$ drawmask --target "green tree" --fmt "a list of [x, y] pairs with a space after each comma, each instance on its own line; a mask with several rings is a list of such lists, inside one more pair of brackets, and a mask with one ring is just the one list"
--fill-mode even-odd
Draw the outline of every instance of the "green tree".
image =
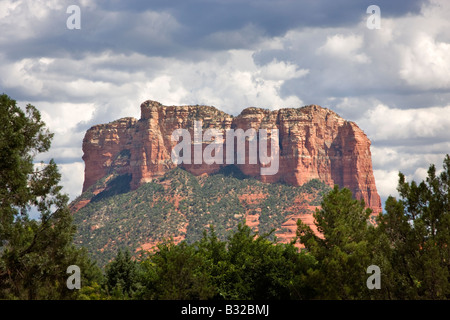
[[138, 269], [138, 265], [136, 261], [132, 259], [131, 255], [128, 249], [123, 251], [124, 250], [119, 249], [116, 258], [106, 266], [105, 280], [107, 292], [115, 299], [123, 299], [132, 297], [135, 291], [139, 288]]
[[150, 253], [141, 261], [142, 275], [141, 280], [142, 288], [134, 297], [141, 299], [180, 300], [200, 300], [208, 299], [214, 296], [215, 291], [210, 281], [210, 262], [197, 249], [194, 245], [189, 245], [184, 241], [176, 245], [171, 241], [160, 243], [155, 253]]
[[233, 300], [252, 299], [256, 300], [269, 299], [306, 299], [314, 297], [315, 292], [306, 282], [307, 271], [313, 268], [316, 262], [313, 256], [307, 253], [299, 253], [294, 243], [286, 244], [281, 244], [268, 240], [269, 235], [260, 236], [251, 230], [248, 226], [239, 224], [237, 230], [231, 234], [227, 241], [219, 240], [214, 228], [210, 227], [209, 233], [205, 231], [201, 240], [190, 245], [183, 241], [177, 245], [170, 241], [160, 244], [156, 252], [147, 254], [140, 264], [141, 269], [140, 278], [141, 288], [133, 297], [140, 299], [224, 299]]
[[276, 243], [268, 239], [272, 233], [260, 235], [254, 232], [246, 225], [239, 224], [237, 229], [229, 238], [228, 242], [219, 242], [213, 231], [209, 237], [205, 237], [200, 244], [200, 250], [207, 251], [206, 256], [212, 259], [211, 278], [218, 292], [215, 298], [238, 300], [247, 299], [257, 300], [270, 299], [306, 299], [311, 297], [312, 290], [304, 282], [307, 270], [313, 267], [315, 260], [311, 255], [298, 252], [293, 243], [287, 244]]
[[[0, 97], [0, 166], [0, 298], [9, 299], [56, 299], [76, 297], [76, 291], [69, 290], [66, 286], [67, 275], [66, 270], [69, 265], [82, 265], [91, 267], [85, 254], [73, 246], [72, 241], [75, 229], [72, 223], [72, 217], [67, 206], [68, 196], [62, 193], [62, 188], [59, 184], [60, 176], [56, 163], [52, 160], [47, 164], [33, 165], [36, 155], [50, 150], [52, 136], [41, 119], [40, 112], [33, 106], [28, 104], [25, 111], [18, 107], [15, 101], [3, 93]], [[33, 205], [40, 215], [38, 220], [29, 219], [29, 211]], [[83, 274], [83, 281], [88, 281], [85, 275], [94, 276], [88, 272]]]
[[369, 218], [372, 211], [366, 208], [363, 200], [359, 201], [354, 199], [350, 190], [346, 188], [341, 189], [336, 185], [333, 190], [325, 196], [319, 209], [314, 213], [315, 223], [321, 236], [317, 235], [308, 225], [299, 220], [297, 233], [301, 243], [305, 246], [306, 250], [317, 259], [317, 268], [310, 270], [307, 278], [311, 287], [316, 288], [317, 297], [323, 299], [358, 299], [370, 297], [370, 291], [365, 284], [369, 274], [366, 273], [367, 267], [375, 263], [373, 251], [373, 227], [369, 222]]
[[397, 200], [392, 197], [388, 198], [385, 208], [386, 214], [379, 217], [378, 222], [379, 226], [378, 230], [380, 237], [385, 234], [385, 244], [383, 248], [384, 253], [390, 263], [390, 297], [396, 299], [448, 299], [450, 295], [450, 249], [449, 244], [450, 234], [450, 158], [447, 154], [444, 160], [442, 172], [437, 176], [435, 165], [430, 165], [426, 180], [418, 184], [414, 181], [407, 183], [404, 174], [399, 173], [399, 180], [398, 189], [401, 199]]

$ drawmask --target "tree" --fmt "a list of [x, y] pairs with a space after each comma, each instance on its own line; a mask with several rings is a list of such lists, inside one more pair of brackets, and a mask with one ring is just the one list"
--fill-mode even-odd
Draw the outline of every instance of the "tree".
[[[67, 272], [67, 266], [75, 264], [88, 266], [87, 255], [73, 246], [72, 241], [75, 229], [72, 223], [72, 217], [67, 206], [68, 196], [62, 193], [62, 188], [59, 183], [61, 177], [56, 164], [52, 158], [47, 165], [42, 162], [40, 166], [35, 166], [34, 161], [36, 155], [49, 150], [53, 135], [49, 132], [41, 118], [40, 112], [33, 106], [28, 104], [25, 111], [18, 107], [15, 101], [3, 93], [0, 97], [0, 166], [0, 298], [41, 299], [57, 299], [73, 297], [77, 294], [66, 288]], [[29, 219], [29, 211], [33, 205], [40, 214], [38, 220]]]
[[400, 299], [448, 299], [450, 295], [450, 249], [449, 244], [450, 234], [450, 158], [447, 154], [444, 160], [442, 172], [437, 176], [435, 165], [430, 165], [426, 180], [418, 184], [414, 181], [407, 183], [404, 174], [399, 173], [399, 180], [398, 189], [401, 199], [397, 200], [391, 196], [386, 202], [386, 214], [379, 217], [379, 226], [378, 230], [380, 237], [385, 234], [384, 252], [391, 264], [392, 279], [391, 298]]
[[375, 264], [374, 259], [372, 239], [373, 227], [369, 222], [371, 209], [366, 208], [363, 200], [359, 201], [354, 199], [350, 190], [346, 188], [341, 189], [336, 185], [333, 190], [324, 197], [320, 208], [314, 212], [315, 224], [321, 235], [316, 235], [309, 226], [298, 219], [297, 235], [307, 251], [314, 256], [317, 261], [317, 268], [309, 270], [308, 279], [311, 287], [315, 288], [319, 299], [357, 299], [370, 297], [370, 292], [366, 286], [367, 275], [366, 271], [368, 266]]
[[219, 293], [213, 298], [239, 300], [250, 299], [254, 300], [275, 299], [306, 299], [311, 297], [312, 290], [305, 285], [305, 277], [307, 270], [313, 267], [315, 260], [311, 255], [298, 252], [293, 243], [285, 244], [277, 243], [268, 239], [272, 233], [260, 235], [254, 232], [246, 225], [239, 224], [237, 230], [229, 237], [228, 242], [219, 242], [212, 228], [209, 237], [205, 234], [200, 244], [200, 251], [213, 262], [210, 271], [212, 280]]
[[140, 263], [140, 277], [141, 289], [136, 292], [133, 298], [144, 299], [218, 299], [238, 300], [251, 299], [255, 300], [276, 299], [304, 299], [313, 298], [315, 293], [307, 284], [305, 280], [308, 270], [314, 267], [315, 261], [311, 254], [299, 253], [293, 243], [287, 244], [281, 244], [273, 242], [267, 239], [271, 234], [259, 236], [246, 225], [239, 224], [237, 230], [230, 235], [228, 241], [220, 241], [217, 237], [214, 228], [210, 227], [209, 233], [205, 231], [202, 239], [192, 244], [188, 244], [183, 241], [176, 245], [171, 241], [159, 244], [156, 252], [150, 253]]
[[139, 299], [185, 300], [211, 299], [214, 295], [215, 291], [210, 281], [210, 262], [196, 249], [194, 245], [188, 245], [184, 240], [176, 245], [171, 241], [159, 243], [156, 252], [148, 254], [141, 262], [142, 274], [141, 279], [142, 289], [134, 296]]
[[106, 290], [115, 298], [130, 298], [139, 287], [138, 278], [138, 266], [136, 261], [132, 260], [129, 250], [123, 250], [119, 249], [117, 256], [113, 261], [106, 266]]

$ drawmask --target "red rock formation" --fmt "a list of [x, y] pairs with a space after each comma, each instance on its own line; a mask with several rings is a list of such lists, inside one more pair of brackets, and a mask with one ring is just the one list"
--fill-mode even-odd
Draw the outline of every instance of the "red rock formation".
[[85, 177], [83, 187], [83, 192], [90, 186], [103, 177], [114, 167], [125, 173], [129, 170], [129, 161], [123, 162], [124, 157], [120, 157], [119, 154], [125, 154], [126, 146], [126, 141], [131, 141], [134, 133], [137, 120], [133, 118], [123, 118], [111, 123], [98, 125], [91, 127], [86, 133], [84, 138], [82, 147], [84, 152], [83, 159], [85, 163]]
[[[275, 175], [261, 175], [261, 163], [249, 164], [247, 150], [245, 163], [237, 165], [244, 174], [255, 177], [265, 182], [281, 181], [293, 185], [301, 185], [310, 180], [316, 178], [331, 186], [335, 184], [349, 188], [358, 199], [364, 199], [365, 203], [377, 213], [381, 212], [381, 201], [376, 189], [372, 168], [370, 141], [361, 129], [354, 123], [343, 119], [331, 110], [314, 105], [298, 108], [287, 108], [273, 111], [257, 108], [246, 108], [238, 117], [233, 117], [212, 107], [204, 106], [164, 106], [154, 101], [147, 101], [141, 104], [141, 119], [123, 118], [108, 124], [94, 126], [88, 130], [83, 141], [85, 172], [84, 191], [105, 175], [115, 170], [119, 173], [128, 173], [132, 175], [130, 186], [135, 189], [144, 183], [161, 176], [168, 170], [176, 166], [171, 159], [171, 152], [176, 143], [170, 139], [174, 130], [180, 128], [187, 129], [194, 137], [194, 121], [202, 120], [204, 133], [207, 128], [216, 128], [225, 135], [226, 129], [279, 129], [279, 168]], [[195, 175], [215, 173], [222, 167], [228, 164], [225, 157], [226, 151], [225, 147], [223, 164], [181, 164], [184, 168]], [[202, 142], [203, 151], [211, 142]]]

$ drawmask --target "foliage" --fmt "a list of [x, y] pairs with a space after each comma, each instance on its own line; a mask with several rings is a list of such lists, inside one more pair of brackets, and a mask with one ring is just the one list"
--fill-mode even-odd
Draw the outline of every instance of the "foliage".
[[374, 227], [369, 224], [371, 209], [366, 209], [364, 202], [353, 199], [352, 194], [349, 189], [336, 187], [324, 197], [321, 209], [316, 209], [314, 216], [316, 226], [321, 235], [316, 234], [305, 224], [299, 219], [298, 224], [298, 233], [300, 240], [306, 248], [318, 261], [318, 268], [309, 274], [309, 280], [314, 286], [320, 299], [356, 299], [367, 298], [368, 291], [366, 285], [366, 268], [373, 264], [371, 236]]
[[129, 250], [125, 250], [123, 251], [119, 249], [118, 253], [115, 259], [106, 266], [105, 281], [105, 285], [106, 291], [116, 299], [131, 297], [138, 288], [136, 286], [136, 282], [138, 275], [137, 265], [136, 261], [132, 260]]
[[[74, 264], [85, 267], [82, 280], [88, 282], [95, 277], [95, 266], [91, 264], [84, 250], [75, 248], [72, 243], [75, 228], [72, 222], [72, 217], [67, 207], [68, 197], [61, 192], [63, 188], [59, 185], [60, 177], [56, 163], [51, 159], [48, 164], [41, 163], [38, 167], [33, 163], [36, 155], [49, 150], [53, 136], [46, 128], [39, 112], [34, 106], [27, 104], [25, 111], [18, 107], [15, 101], [3, 93], [0, 97], [0, 175], [0, 298], [13, 299], [63, 299], [73, 297], [77, 294], [66, 287], [67, 267]], [[40, 215], [38, 220], [29, 219], [30, 208], [34, 206]]]
[[314, 267], [315, 259], [310, 255], [298, 252], [293, 243], [289, 244], [281, 244], [273, 242], [268, 239], [269, 234], [261, 235], [253, 232], [248, 226], [240, 224], [235, 232], [230, 236], [226, 246], [220, 242], [212, 229], [209, 237], [205, 234], [199, 245], [200, 250], [206, 254], [212, 261], [211, 275], [217, 291], [216, 298], [232, 300], [295, 299], [307, 298], [311, 290], [304, 285], [303, 281], [307, 270]]
[[[377, 217], [375, 226], [369, 223], [370, 211], [364, 208], [364, 203], [353, 199], [349, 190], [336, 187], [324, 197], [321, 210], [316, 210], [315, 216], [317, 229], [322, 233], [322, 237], [313, 233], [311, 229], [300, 221], [298, 223], [298, 233], [300, 241], [317, 261], [317, 268], [308, 272], [307, 282], [316, 289], [318, 298], [335, 299], [450, 299], [450, 251], [449, 247], [450, 233], [450, 157], [446, 155], [442, 171], [438, 176], [434, 165], [430, 165], [427, 179], [418, 184], [414, 181], [407, 183], [404, 174], [399, 173], [398, 191], [401, 199], [388, 198], [385, 205], [385, 212]], [[371, 265], [378, 265], [381, 271], [381, 287], [378, 291], [365, 289], [366, 268]]]
[[450, 191], [450, 158], [447, 154], [444, 160], [442, 172], [437, 176], [435, 165], [430, 165], [426, 180], [418, 184], [414, 181], [407, 183], [403, 174], [399, 172], [399, 182], [398, 189], [401, 199], [397, 200], [391, 196], [386, 202], [386, 214], [379, 217], [379, 236], [383, 241], [380, 249], [387, 258], [386, 268], [390, 271], [386, 283], [389, 288], [389, 299], [448, 299], [450, 295]]
[[189, 245], [185, 242], [176, 245], [171, 241], [159, 244], [157, 252], [149, 256], [140, 263], [143, 270], [142, 282], [143, 288], [135, 297], [144, 299], [181, 300], [206, 299], [211, 298], [214, 293], [214, 289], [210, 281], [210, 277], [209, 273], [210, 263], [193, 245]]
[[[268, 240], [266, 236], [258, 236], [247, 226], [239, 225], [237, 230], [225, 241], [219, 240], [212, 226], [209, 233], [205, 231], [201, 240], [191, 244], [184, 241], [178, 244], [169, 241], [159, 244], [156, 252], [142, 252], [138, 264], [119, 252], [118, 256], [107, 266], [106, 287], [109, 293], [108, 298], [118, 299], [155, 299], [170, 300], [225, 299], [229, 300], [240, 299], [303, 299], [310, 298], [313, 290], [305, 285], [304, 281], [308, 270], [315, 267], [315, 259], [307, 253], [299, 253], [293, 244], [278, 244]], [[126, 291], [125, 287], [137, 289]]]

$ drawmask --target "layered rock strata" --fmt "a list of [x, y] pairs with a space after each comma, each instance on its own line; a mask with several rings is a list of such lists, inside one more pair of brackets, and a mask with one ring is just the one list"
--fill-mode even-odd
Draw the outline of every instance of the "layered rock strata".
[[[224, 137], [223, 162], [210, 164], [205, 163], [179, 164], [194, 175], [211, 174], [230, 164], [226, 157], [226, 131], [253, 128], [257, 133], [264, 129], [269, 132], [274, 129], [278, 130], [278, 142], [275, 149], [279, 156], [278, 168], [274, 174], [261, 175], [261, 167], [265, 167], [258, 158], [256, 164], [250, 164], [248, 148], [245, 154], [245, 162], [241, 164], [234, 162], [244, 174], [259, 179], [264, 182], [281, 182], [296, 186], [301, 185], [310, 180], [316, 178], [331, 186], [335, 184], [349, 188], [357, 199], [362, 199], [376, 213], [382, 212], [381, 203], [376, 187], [372, 167], [370, 141], [363, 131], [353, 122], [345, 120], [331, 110], [315, 105], [306, 106], [301, 108], [286, 108], [273, 111], [259, 108], [247, 108], [235, 117], [209, 106], [164, 106], [155, 101], [148, 100], [141, 104], [141, 118], [137, 120], [133, 118], [123, 118], [107, 124], [95, 125], [87, 131], [83, 141], [83, 159], [85, 163], [85, 176], [83, 192], [104, 176], [114, 171], [120, 174], [131, 174], [130, 188], [135, 189], [154, 178], [160, 177], [166, 172], [176, 166], [171, 157], [172, 150], [178, 142], [172, 139], [172, 135], [176, 129], [187, 129], [194, 140], [196, 121], [202, 121], [202, 134], [208, 129], [216, 129]], [[213, 142], [211, 139], [200, 142], [203, 151]], [[195, 148], [199, 148], [198, 144], [191, 143], [193, 158]], [[251, 143], [246, 140], [246, 148]]]

